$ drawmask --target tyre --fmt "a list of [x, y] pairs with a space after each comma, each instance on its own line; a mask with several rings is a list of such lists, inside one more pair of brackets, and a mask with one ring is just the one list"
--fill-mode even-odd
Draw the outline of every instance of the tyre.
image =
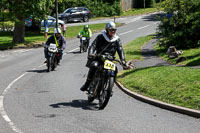
[[102, 88], [99, 95], [99, 109], [104, 109], [106, 105], [107, 105], [109, 100], [111, 96], [112, 90], [114, 83], [114, 77], [112, 77], [108, 78], [108, 79], [103, 81], [102, 84]]
[[93, 96], [89, 95], [88, 98], [88, 102], [91, 103], [93, 102], [95, 98]]
[[50, 56], [47, 60], [47, 72], [50, 72], [51, 64], [51, 58]]
[[68, 23], [68, 19], [66, 17], [64, 20], [65, 24]]
[[84, 44], [83, 49], [84, 52], [87, 52], [86, 44]]
[[80, 46], [80, 53], [82, 53], [82, 46]]
[[55, 56], [53, 59], [52, 57], [52, 67], [51, 65], [52, 71], [55, 70], [56, 66], [57, 68], [57, 60]]
[[89, 21], [89, 17], [88, 16], [84, 16], [83, 19], [84, 22], [88, 22]]
[[95, 79], [97, 78], [94, 78], [89, 87], [88, 101], [90, 103], [94, 101], [94, 100], [97, 96], [97, 89], [99, 88], [100, 82]]

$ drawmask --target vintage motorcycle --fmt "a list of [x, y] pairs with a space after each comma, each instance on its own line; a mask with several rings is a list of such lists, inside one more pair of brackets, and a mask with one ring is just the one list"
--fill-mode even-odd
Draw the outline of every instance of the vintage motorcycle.
[[80, 53], [85, 52], [87, 52], [87, 44], [88, 42], [86, 37], [78, 36], [79, 39], [80, 37], [82, 41], [80, 45]]
[[[96, 67], [96, 71], [87, 92], [88, 96], [88, 102], [90, 103], [94, 101], [95, 99], [99, 100], [99, 109], [104, 109], [106, 105], [107, 105], [109, 100], [112, 95], [112, 89], [114, 85], [115, 79], [117, 72], [117, 68], [114, 62], [115, 61], [120, 62], [119, 60], [115, 60], [115, 57], [111, 56], [108, 54], [106, 55], [98, 55], [93, 58], [95, 58], [99, 61], [99, 65], [93, 66], [90, 67]], [[92, 63], [90, 64], [92, 65]], [[94, 64], [96, 64], [95, 62]]]
[[55, 69], [57, 66], [59, 58], [59, 54], [58, 49], [56, 45], [56, 44], [51, 43], [47, 48], [48, 52], [47, 65], [46, 63], [47, 67], [47, 72], [50, 72], [50, 70], [55, 70]]

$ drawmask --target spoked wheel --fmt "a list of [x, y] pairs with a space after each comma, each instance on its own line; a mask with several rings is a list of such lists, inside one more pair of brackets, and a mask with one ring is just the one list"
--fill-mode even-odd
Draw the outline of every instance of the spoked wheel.
[[99, 109], [104, 109], [106, 105], [107, 105], [109, 100], [111, 96], [112, 90], [114, 83], [114, 77], [111, 77], [109, 78], [102, 83], [102, 88], [99, 95]]
[[100, 82], [99, 81], [95, 82], [97, 80], [95, 79], [94, 78], [89, 88], [89, 90], [88, 94], [89, 92], [88, 97], [88, 101], [89, 103], [93, 102], [96, 97], [97, 97], [97, 92], [98, 94], [97, 90], [100, 84]]
[[83, 50], [82, 49], [82, 44], [80, 47], [80, 52], [81, 54]]
[[89, 95], [88, 98], [88, 102], [91, 103], [93, 102], [95, 98], [94, 97], [94, 96]]
[[83, 51], [86, 52], [87, 52], [87, 50], [86, 43], [83, 48]]

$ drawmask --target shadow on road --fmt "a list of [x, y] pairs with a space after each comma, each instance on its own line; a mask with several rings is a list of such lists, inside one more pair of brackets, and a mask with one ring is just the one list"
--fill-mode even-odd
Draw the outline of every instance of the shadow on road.
[[47, 73], [47, 69], [43, 69], [41, 70], [27, 70], [27, 72], [32, 72], [43, 73]]
[[165, 16], [167, 15], [164, 13], [155, 13], [157, 14], [152, 14], [143, 18], [143, 20], [148, 21], [161, 21], [159, 20]]
[[81, 54], [80, 51], [74, 51], [76, 52], [71, 52], [69, 53], [76, 54]]
[[72, 100], [72, 102], [65, 102], [54, 104], [48, 105], [51, 106], [53, 108], [61, 108], [68, 107], [81, 108], [85, 110], [99, 110], [97, 105], [99, 104], [95, 103], [88, 103], [88, 101], [87, 100], [83, 100], [79, 99], [80, 100]]

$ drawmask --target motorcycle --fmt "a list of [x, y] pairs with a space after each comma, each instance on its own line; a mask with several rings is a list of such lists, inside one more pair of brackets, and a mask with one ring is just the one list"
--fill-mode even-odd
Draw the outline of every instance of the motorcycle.
[[120, 64], [122, 63], [118, 60], [115, 60], [115, 57], [108, 55], [98, 55], [94, 58], [98, 58], [99, 62], [99, 65], [94, 67], [98, 68], [97, 69], [95, 72], [94, 76], [87, 91], [88, 98], [88, 102], [90, 103], [94, 101], [96, 98], [99, 102], [99, 109], [104, 109], [108, 103], [110, 98], [112, 95], [112, 89], [114, 85], [115, 79], [117, 72], [117, 68], [114, 62], [115, 61], [119, 62]]
[[87, 52], [87, 45], [88, 41], [86, 37], [78, 36], [79, 39], [80, 37], [82, 41], [80, 45], [80, 53], [85, 52]]
[[50, 72], [51, 69], [52, 71], [55, 70], [55, 69], [57, 66], [59, 58], [59, 54], [58, 49], [56, 45], [56, 44], [51, 43], [47, 48], [48, 52], [47, 65], [46, 63], [47, 67], [47, 72]]

